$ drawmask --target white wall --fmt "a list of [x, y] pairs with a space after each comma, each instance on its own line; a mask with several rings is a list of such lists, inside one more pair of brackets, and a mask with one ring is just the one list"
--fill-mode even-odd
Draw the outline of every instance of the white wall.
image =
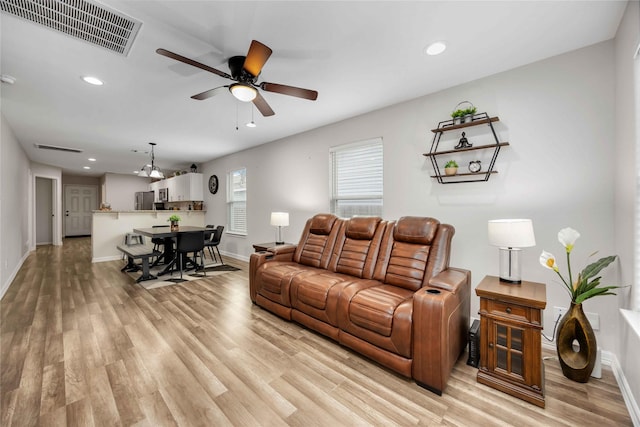
[[134, 210], [135, 206], [135, 192], [144, 191], [149, 191], [149, 186], [150, 180], [147, 178], [141, 178], [134, 175], [130, 175], [107, 173], [104, 177], [102, 200], [107, 203], [110, 203], [113, 211], [121, 211]]
[[[553, 329], [553, 306], [569, 306], [569, 297], [551, 273], [539, 266], [538, 257], [543, 248], [561, 256], [563, 250], [555, 237], [561, 228], [570, 226], [583, 233], [574, 251], [574, 270], [583, 265], [588, 254], [600, 249], [602, 255], [614, 253], [614, 126], [614, 42], [606, 42], [430, 95], [212, 161], [202, 168], [206, 177], [214, 173], [221, 178], [221, 190], [216, 196], [206, 194], [207, 223], [226, 224], [225, 188], [227, 172], [237, 167], [247, 167], [248, 197], [248, 237], [225, 235], [220, 248], [246, 258], [252, 251], [251, 243], [274, 240], [274, 229], [269, 224], [269, 213], [275, 210], [290, 211], [291, 226], [284, 230], [285, 241], [297, 241], [306, 219], [315, 213], [329, 211], [329, 192], [328, 151], [331, 146], [379, 136], [383, 138], [385, 162], [384, 217], [392, 220], [404, 215], [432, 216], [456, 227], [451, 265], [471, 269], [474, 288], [486, 274], [498, 274], [498, 249], [487, 246], [487, 220], [495, 218], [526, 217], [533, 219], [538, 245], [523, 251], [524, 279], [547, 283], [547, 309], [544, 317], [545, 333], [550, 336]], [[427, 152], [433, 135], [431, 131], [461, 100], [471, 100], [479, 109], [500, 117], [497, 127], [500, 137], [513, 145], [502, 150], [495, 168], [500, 172], [487, 182], [451, 185], [437, 184], [431, 177], [430, 161], [421, 154]], [[601, 314], [601, 328], [597, 335], [602, 349], [615, 351], [619, 322], [616, 297], [602, 297], [584, 304], [586, 311]], [[477, 317], [479, 300], [473, 295], [471, 313]], [[617, 277], [613, 268], [605, 277]]]
[[0, 250], [0, 297], [2, 297], [5, 293], [29, 252], [29, 219], [25, 212], [29, 212], [30, 177], [29, 170], [29, 160], [6, 121], [4, 116], [0, 114]]
[[[634, 268], [634, 252], [637, 260], [639, 255], [634, 249], [634, 239], [640, 232], [640, 224], [634, 224], [636, 199], [635, 198], [636, 186], [640, 184], [637, 163], [640, 159], [638, 148], [640, 144], [640, 119], [638, 109], [640, 105], [640, 58], [633, 56], [640, 43], [640, 3], [630, 1], [615, 38], [616, 58], [616, 115], [615, 130], [616, 151], [615, 198], [616, 210], [615, 215], [616, 227], [615, 244], [622, 263], [621, 283], [634, 284], [632, 291], [633, 298], [621, 299], [619, 304], [625, 308], [640, 308], [640, 283], [633, 280], [640, 275]], [[640, 366], [637, 361], [640, 350], [640, 315], [630, 313], [621, 322], [618, 337], [620, 348], [617, 354], [631, 392], [635, 396], [636, 412], [640, 406]], [[629, 90], [635, 84], [635, 90]]]

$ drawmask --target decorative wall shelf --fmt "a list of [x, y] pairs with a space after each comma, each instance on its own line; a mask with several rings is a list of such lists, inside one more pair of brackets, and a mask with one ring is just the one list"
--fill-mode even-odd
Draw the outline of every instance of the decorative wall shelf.
[[[464, 183], [471, 182], [488, 181], [491, 175], [498, 172], [493, 170], [501, 147], [509, 146], [509, 142], [500, 142], [494, 128], [493, 123], [499, 121], [499, 117], [489, 117], [487, 113], [474, 114], [472, 121], [464, 123], [455, 124], [453, 119], [440, 122], [437, 128], [432, 130], [434, 135], [429, 153], [424, 153], [425, 156], [430, 158], [435, 173], [430, 178], [435, 178], [442, 184]], [[477, 150], [493, 150], [488, 167], [484, 171], [464, 173], [458, 173], [454, 175], [446, 175], [443, 173], [444, 169], [444, 164], [440, 165], [438, 161], [439, 156], [450, 154], [468, 153]], [[496, 143], [453, 149], [439, 150], [441, 139], [446, 132], [483, 125], [487, 125]]]

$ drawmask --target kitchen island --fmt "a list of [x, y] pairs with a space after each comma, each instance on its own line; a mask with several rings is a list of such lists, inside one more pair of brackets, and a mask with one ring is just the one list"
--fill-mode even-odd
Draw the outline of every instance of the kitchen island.
[[122, 255], [117, 249], [117, 245], [122, 244], [126, 233], [132, 233], [134, 228], [145, 228], [160, 225], [169, 225], [168, 218], [172, 215], [178, 215], [181, 219], [179, 225], [205, 227], [205, 211], [199, 210], [157, 210], [113, 211], [105, 211], [97, 210], [93, 212], [92, 229], [92, 262], [101, 262], [121, 259]]

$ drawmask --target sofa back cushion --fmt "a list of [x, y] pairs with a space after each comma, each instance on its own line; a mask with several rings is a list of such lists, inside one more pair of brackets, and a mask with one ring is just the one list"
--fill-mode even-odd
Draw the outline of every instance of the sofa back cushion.
[[331, 258], [333, 247], [335, 243], [336, 237], [343, 225], [343, 221], [339, 220], [335, 215], [329, 214], [318, 214], [307, 221], [300, 240], [293, 257], [294, 261], [300, 264], [326, 269]]
[[402, 217], [396, 223], [392, 231], [386, 233], [376, 268], [375, 277], [383, 282], [411, 290], [416, 290], [426, 285], [429, 279], [448, 267], [449, 260], [450, 242], [453, 235], [453, 227], [443, 224], [434, 218], [422, 217]]
[[329, 268], [332, 271], [360, 278], [370, 279], [373, 275], [376, 261], [378, 255], [383, 233], [387, 223], [378, 217], [356, 217], [345, 221], [343, 232], [338, 235], [333, 256]]

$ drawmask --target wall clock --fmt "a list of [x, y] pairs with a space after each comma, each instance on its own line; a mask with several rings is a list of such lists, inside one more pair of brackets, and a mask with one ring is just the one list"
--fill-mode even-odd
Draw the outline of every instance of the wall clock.
[[216, 194], [218, 190], [218, 186], [219, 182], [218, 181], [218, 177], [215, 175], [211, 175], [208, 182], [208, 187], [211, 194]]

